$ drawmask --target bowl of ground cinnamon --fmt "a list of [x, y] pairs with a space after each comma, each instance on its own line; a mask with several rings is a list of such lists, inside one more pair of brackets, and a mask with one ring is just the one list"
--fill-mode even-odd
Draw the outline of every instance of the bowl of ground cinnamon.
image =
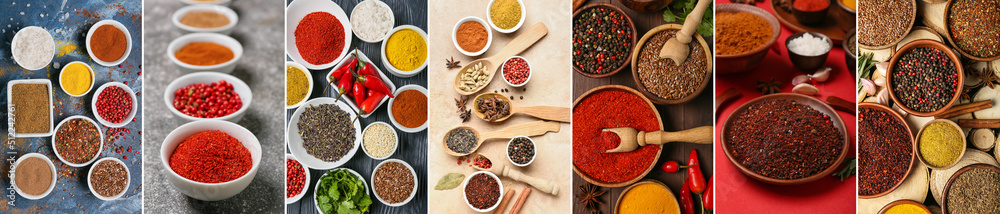
[[57, 178], [55, 166], [48, 157], [39, 153], [28, 153], [18, 158], [13, 164], [14, 168], [10, 171], [12, 184], [18, 195], [30, 200], [37, 200], [45, 197], [51, 193], [54, 188]]
[[751, 70], [762, 61], [768, 53], [768, 49], [773, 46], [780, 34], [780, 26], [776, 18], [768, 12], [757, 7], [741, 4], [721, 4], [716, 7], [716, 71], [720, 74], [734, 74]]
[[187, 73], [202, 71], [212, 71], [226, 73], [231, 73], [236, 66], [236, 62], [240, 59], [243, 53], [243, 48], [240, 42], [228, 36], [215, 33], [192, 33], [174, 39], [167, 47], [167, 54], [172, 62], [180, 67], [181, 71]]
[[132, 47], [132, 39], [128, 30], [122, 23], [114, 20], [102, 20], [93, 25], [88, 32], [86, 39], [86, 47], [90, 56], [94, 61], [103, 66], [115, 66], [121, 64], [127, 58]]
[[238, 15], [231, 9], [227, 7], [217, 5], [202, 4], [198, 5], [192, 5], [184, 7], [175, 12], [172, 18], [173, 24], [186, 33], [197, 33], [201, 32], [218, 33], [227, 35], [230, 34], [233, 28], [238, 22]]

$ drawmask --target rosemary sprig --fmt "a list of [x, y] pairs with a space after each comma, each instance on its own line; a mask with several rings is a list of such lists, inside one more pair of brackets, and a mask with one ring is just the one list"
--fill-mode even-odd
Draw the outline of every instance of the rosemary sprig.
[[856, 157], [853, 157], [846, 159], [843, 161], [848, 163], [846, 167], [841, 170], [833, 174], [833, 176], [835, 176], [839, 177], [841, 181], [855, 174], [857, 161]]
[[[879, 63], [877, 60], [873, 60], [874, 54], [870, 52], [868, 53], [862, 53], [858, 61], [859, 78], [871, 79], [872, 75], [876, 69], [876, 64]], [[862, 89], [862, 85], [860, 81], [857, 82], [857, 89], [859, 93]]]

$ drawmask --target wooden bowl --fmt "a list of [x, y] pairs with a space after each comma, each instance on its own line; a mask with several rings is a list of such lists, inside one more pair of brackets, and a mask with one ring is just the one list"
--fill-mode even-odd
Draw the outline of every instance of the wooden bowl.
[[697, 97], [706, 88], [712, 77], [712, 53], [703, 37], [699, 34], [695, 33], [693, 36], [704, 50], [706, 57], [706, 65], [705, 69], [706, 75], [702, 82], [699, 84], [698, 89], [683, 98], [672, 100], [662, 98], [648, 90], [641, 80], [637, 70], [638, 69], [636, 65], [641, 51], [648, 39], [659, 32], [667, 30], [675, 30], [679, 31], [682, 27], [682, 25], [676, 24], [664, 24], [650, 30], [642, 37], [634, 48], [631, 54], [631, 65], [632, 75], [637, 87], [642, 91], [643, 95], [648, 98], [654, 103], [664, 105], [671, 105], [687, 103]]
[[[909, 137], [910, 144], [913, 144], [914, 138], [912, 135], [912, 132], [910, 128], [906, 123], [902, 115], [901, 115], [896, 111], [886, 106], [880, 104], [874, 103], [858, 103], [858, 107], [859, 113], [861, 108], [869, 108], [888, 113], [893, 118], [901, 123]], [[873, 195], [864, 195], [858, 194], [858, 198], [867, 199], [880, 197], [885, 195], [893, 191], [901, 185], [911, 173], [914, 167], [913, 166], [916, 162], [915, 152], [911, 152], [911, 157], [910, 162], [907, 167], [907, 171], [902, 178], [898, 181], [889, 189], [883, 192]]]
[[613, 208], [612, 213], [615, 214], [619, 213], [620, 205], [621, 207], [621, 202], [626, 194], [633, 188], [640, 185], [649, 183], [658, 185], [663, 188], [667, 190], [670, 199], [662, 201], [668, 203], [674, 203], [678, 209], [675, 213], [680, 213], [680, 205], [676, 197], [668, 186], [659, 181], [651, 179], [645, 179], [629, 186], [625, 189], [619, 195], [616, 200]]
[[[962, 90], [964, 79], [964, 75], [962, 62], [958, 56], [954, 53], [950, 47], [942, 43], [933, 40], [921, 39], [909, 43], [900, 48], [894, 55], [893, 53], [888, 69], [887, 67], [886, 83], [889, 90], [889, 94], [893, 101], [895, 103], [904, 111], [915, 116], [928, 117], [937, 115], [949, 109], [960, 97]], [[925, 47], [932, 48], [943, 51], [952, 61], [958, 73], [957, 86], [957, 90], [952, 94], [949, 102], [944, 106], [932, 112], [919, 112], [904, 105], [895, 94], [895, 90], [893, 86], [894, 79], [892, 73], [896, 65], [902, 56], [916, 48], [920, 48]]]
[[961, 142], [962, 147], [960, 150], [960, 154], [949, 164], [943, 167], [936, 167], [928, 163], [924, 158], [922, 154], [919, 149], [920, 140], [923, 132], [930, 124], [937, 122], [942, 122], [948, 124], [959, 132], [961, 136], [966, 136], [961, 127], [953, 121], [946, 119], [935, 119], [925, 123], [916, 136], [916, 140], [912, 143], [913, 147], [913, 151], [918, 159], [923, 163], [932, 169], [939, 170], [944, 170], [952, 167], [956, 165], [965, 153], [966, 137], [962, 137]]
[[1000, 53], [994, 56], [988, 57], [980, 57], [974, 56], [964, 50], [957, 45], [954, 40], [949, 23], [951, 22], [949, 14], [951, 13], [951, 9], [955, 1], [949, 0], [947, 2], [947, 6], [945, 7], [945, 11], [943, 15], [944, 21], [945, 26], [948, 26], [944, 30], [945, 36], [949, 44], [953, 44], [954, 49], [958, 51], [962, 55], [973, 60], [983, 62], [993, 61], [999, 59], [1000, 59]]
[[[638, 96], [645, 101], [649, 108], [651, 108], [656, 118], [660, 130], [664, 130], [662, 119], [658, 111], [651, 101], [640, 93], [640, 92], [626, 86], [618, 85], [604, 85], [591, 89], [580, 96], [573, 102], [574, 110], [577, 104], [590, 95], [605, 90], [615, 90], [622, 91], [634, 94]], [[573, 163], [573, 171], [579, 176], [588, 182], [602, 187], [613, 188], [626, 186], [634, 183], [640, 180], [648, 174], [653, 169], [662, 153], [663, 146], [660, 146], [655, 155], [653, 160], [650, 165], [645, 169], [643, 173], [636, 177], [624, 182], [614, 183], [608, 183], [591, 178], [582, 172]]]
[[[731, 13], [744, 12], [748, 12], [764, 19], [772, 27], [772, 36], [765, 45], [744, 53], [729, 55], [716, 54], [716, 60], [717, 65], [716, 70], [719, 74], [733, 74], [740, 73], [751, 70], [763, 60], [780, 35], [781, 26], [776, 18], [770, 13], [758, 7], [743, 4], [729, 3], [727, 4], [719, 4], [716, 8], [716, 16], [720, 13], [727, 12]], [[718, 40], [718, 35], [715, 36]]]
[[878, 214], [886, 214], [889, 209], [895, 206], [905, 204], [915, 205], [915, 206], [919, 207], [924, 210], [927, 214], [931, 214], [930, 210], [924, 205], [915, 201], [907, 199], [903, 199], [901, 200], [893, 201], [885, 206], [880, 210], [879, 210]]
[[858, 47], [870, 50], [878, 50], [885, 49], [893, 47], [909, 34], [907, 33], [913, 28], [917, 12], [917, 7], [919, 7], [915, 0], [907, 0], [913, 5], [911, 13], [912, 14], [906, 22], [908, 23], [907, 27], [904, 33], [897, 38], [892, 41], [888, 43], [877, 46], [872, 46], [868, 45], [858, 42]]
[[[606, 3], [592, 3], [594, 4], [589, 4], [574, 12], [573, 15], [574, 21], [576, 16], [582, 12], [587, 10], [591, 8], [600, 7], [607, 8], [617, 12], [621, 14], [628, 22], [628, 24], [632, 31], [632, 37], [630, 45], [628, 48], [630, 50], [634, 48], [637, 40], [637, 30], [635, 26], [634, 21], [621, 9], [614, 5]], [[623, 70], [629, 65], [629, 61], [633, 58], [633, 54], [630, 52], [625, 61], [618, 67], [610, 72], [602, 74], [594, 74], [586, 72], [573, 65], [573, 70], [582, 75], [592, 78], [602, 78], [614, 75]]]
[[[850, 146], [850, 139], [847, 134], [845, 124], [836, 111], [827, 104], [813, 97], [794, 93], [777, 93], [756, 98], [743, 104], [733, 111], [723, 124], [721, 136], [722, 148], [729, 161], [745, 174], [757, 180], [767, 183], [779, 185], [792, 185], [808, 183], [828, 176], [836, 170], [846, 157]], [[801, 104], [805, 104], [829, 117], [835, 127], [841, 134], [843, 138], [843, 143], [842, 150], [835, 161], [825, 169], [814, 175], [802, 178], [794, 179], [779, 179], [767, 177], [752, 171], [744, 166], [734, 158], [732, 152], [727, 143], [728, 136], [732, 133], [730, 131], [735, 121], [735, 116], [740, 114], [745, 111], [751, 104], [763, 101], [781, 99], [791, 100]]]
[[948, 201], [947, 199], [949, 195], [951, 186], [958, 176], [970, 170], [977, 168], [983, 168], [995, 171], [995, 172], [1000, 173], [1000, 168], [990, 165], [982, 163], [975, 164], [969, 165], [960, 169], [951, 176], [948, 180], [943, 190], [941, 198], [942, 198], [941, 207], [943, 214], [949, 214], [948, 205]]

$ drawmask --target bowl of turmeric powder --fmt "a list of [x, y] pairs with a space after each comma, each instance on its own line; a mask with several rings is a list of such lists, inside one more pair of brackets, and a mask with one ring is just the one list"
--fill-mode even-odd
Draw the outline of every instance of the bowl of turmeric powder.
[[398, 77], [409, 77], [417, 74], [426, 68], [428, 59], [428, 48], [427, 33], [415, 26], [411, 25], [403, 25], [390, 30], [386, 37], [382, 42], [381, 49], [381, 60], [384, 67], [392, 74]]
[[72, 97], [81, 97], [89, 93], [93, 88], [95, 80], [95, 74], [92, 68], [88, 65], [80, 61], [74, 61], [65, 65], [61, 70], [59, 76], [59, 81], [61, 89], [66, 93]]

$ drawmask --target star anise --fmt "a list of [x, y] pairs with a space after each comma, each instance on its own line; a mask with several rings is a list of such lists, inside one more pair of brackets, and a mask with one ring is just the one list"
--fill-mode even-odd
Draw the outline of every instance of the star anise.
[[991, 67], [992, 66], [986, 66], [988, 67], [982, 69], [982, 73], [979, 75], [983, 84], [984, 84], [992, 89], [994, 88], [997, 81], [1000, 81], [1000, 77], [997, 76]]
[[462, 67], [459, 65], [460, 61], [455, 61], [453, 57], [450, 58], [452, 59], [446, 59], [447, 68], [450, 69]]
[[[776, 0], [771, 3], [773, 4], [777, 7], [785, 11], [790, 13], [792, 8], [792, 2], [789, 0]], [[752, 5], [755, 3], [749, 3]]]
[[774, 77], [772, 77], [770, 81], [766, 82], [765, 81], [757, 80], [757, 84], [756, 88], [765, 95], [774, 93], [778, 93], [780, 90], [781, 83], [777, 81], [776, 81]]
[[604, 203], [600, 200], [600, 196], [604, 194], [607, 190], [600, 191], [598, 187], [590, 183], [586, 183], [586, 184], [579, 186], [581, 193], [576, 195], [578, 202], [585, 204], [581, 208], [581, 212], [586, 212], [588, 208], [592, 211], [589, 213], [600, 213], [599, 206]]
[[976, 87], [964, 87], [961, 94], [960, 98], [960, 102], [962, 100], [967, 100], [971, 102], [971, 96], [969, 95], [972, 89]]
[[468, 99], [468, 97], [464, 96], [459, 97], [461, 98], [455, 98], [455, 104], [458, 109], [459, 109], [458, 112], [461, 112], [465, 110], [466, 109], [465, 105], [466, 106]]
[[466, 110], [460, 114], [460, 118], [461, 118], [463, 123], [468, 122], [468, 121], [471, 117], [471, 110]]

